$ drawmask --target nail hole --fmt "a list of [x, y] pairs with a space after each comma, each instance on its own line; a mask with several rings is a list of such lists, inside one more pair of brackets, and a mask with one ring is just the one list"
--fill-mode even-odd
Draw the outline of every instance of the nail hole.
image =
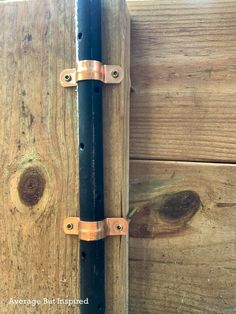
[[99, 93], [100, 90], [99, 87], [96, 86], [94, 90], [96, 93]]
[[80, 143], [80, 150], [83, 151], [85, 147], [84, 143]]
[[102, 306], [99, 304], [97, 307], [97, 311], [102, 311]]
[[87, 258], [86, 257], [86, 254], [83, 250], [81, 253], [82, 260], [83, 259]]
[[78, 39], [81, 40], [82, 38], [82, 33], [80, 33], [82, 32], [78, 33]]
[[97, 195], [96, 198], [97, 201], [101, 200], [101, 195]]

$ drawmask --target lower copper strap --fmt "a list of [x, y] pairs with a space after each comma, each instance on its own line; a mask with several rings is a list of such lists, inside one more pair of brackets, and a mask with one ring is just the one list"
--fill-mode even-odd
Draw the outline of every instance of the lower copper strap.
[[101, 221], [95, 221], [91, 222], [85, 221], [81, 221], [79, 217], [68, 217], [64, 219], [64, 223], [63, 227], [65, 234], [71, 235], [75, 235], [79, 236], [80, 240], [89, 241], [93, 241], [105, 238], [105, 237], [118, 235], [119, 236], [128, 234], [128, 221], [123, 218], [107, 218]]

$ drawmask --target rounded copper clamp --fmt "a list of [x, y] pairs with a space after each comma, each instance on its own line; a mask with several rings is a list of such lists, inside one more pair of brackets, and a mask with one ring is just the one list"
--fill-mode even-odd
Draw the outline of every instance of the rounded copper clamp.
[[79, 217], [66, 217], [64, 221], [63, 227], [65, 234], [72, 235], [78, 235], [80, 240], [89, 241], [93, 241], [105, 238], [105, 237], [118, 235], [119, 236], [128, 234], [128, 221], [123, 218], [107, 218], [101, 221], [95, 221], [91, 222], [85, 221], [81, 221]]
[[63, 70], [60, 75], [60, 82], [63, 87], [73, 87], [77, 86], [77, 82], [85, 80], [96, 80], [101, 81], [106, 84], [117, 84], [121, 82], [124, 78], [124, 74], [123, 70], [120, 66], [116, 65], [105, 65], [98, 61], [94, 60], [84, 60], [77, 63], [77, 68], [67, 69]]

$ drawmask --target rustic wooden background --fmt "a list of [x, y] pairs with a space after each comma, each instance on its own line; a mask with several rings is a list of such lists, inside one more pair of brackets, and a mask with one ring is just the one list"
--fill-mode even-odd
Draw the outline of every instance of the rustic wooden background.
[[236, 195], [234, 191], [236, 184], [236, 0], [181, 0], [133, 1], [129, 0], [128, 4], [132, 20], [131, 53], [131, 119], [130, 208], [131, 228], [130, 232], [129, 269], [129, 313], [134, 314], [219, 313], [236, 313], [236, 261], [235, 257], [236, 207]]
[[[189, 314], [202, 313], [231, 314], [236, 313], [236, 262], [235, 258], [236, 222], [236, 198], [234, 191], [236, 184], [236, 91], [236, 0], [178, 0], [136, 1], [128, 0], [132, 26], [131, 55], [131, 91], [130, 186], [129, 307], [130, 314]], [[44, 313], [41, 308], [6, 306], [8, 298], [79, 297], [78, 241], [64, 236], [61, 229], [64, 216], [77, 214], [78, 200], [76, 152], [77, 138], [76, 97], [74, 91], [65, 91], [57, 84], [60, 70], [74, 65], [74, 5], [72, 0], [14, 1], [0, 1], [0, 67], [1, 71], [0, 82], [1, 107], [0, 120], [1, 205], [0, 240], [0, 258], [2, 270], [0, 276], [0, 313]], [[128, 150], [126, 121], [122, 119], [128, 116], [125, 108], [119, 106], [125, 94], [112, 94], [115, 99], [115, 107], [108, 106], [106, 128], [111, 124], [117, 128], [107, 142], [107, 164], [120, 163], [114, 172], [107, 171], [106, 189], [117, 187], [117, 191], [106, 198], [107, 211], [114, 201], [116, 214], [125, 215], [127, 196], [125, 189], [128, 166], [120, 164]], [[108, 313], [119, 314], [126, 311], [126, 272], [127, 242], [106, 242], [109, 249], [107, 272]], [[128, 41], [124, 41], [127, 30], [127, 20], [121, 17], [124, 7], [119, 6], [120, 0], [109, 3], [121, 15], [109, 17], [115, 25], [107, 36], [116, 39], [117, 46], [112, 46], [112, 56], [128, 60]], [[50, 313], [77, 313], [79, 308], [50, 307]], [[112, 141], [119, 144], [114, 150], [109, 148]], [[129, 88], [128, 80], [124, 87]]]

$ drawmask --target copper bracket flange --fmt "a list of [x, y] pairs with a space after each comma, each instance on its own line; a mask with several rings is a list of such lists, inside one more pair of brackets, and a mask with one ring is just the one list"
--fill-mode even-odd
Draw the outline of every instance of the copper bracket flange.
[[79, 217], [66, 217], [64, 221], [63, 227], [65, 234], [72, 235], [78, 235], [80, 240], [89, 241], [93, 241], [97, 240], [102, 239], [108, 236], [120, 236], [128, 234], [128, 221], [123, 218], [107, 218], [101, 221], [95, 221], [91, 222], [85, 221], [81, 221]]
[[124, 78], [124, 74], [123, 70], [120, 66], [116, 65], [105, 65], [98, 61], [94, 60], [84, 60], [77, 63], [77, 68], [67, 69], [63, 70], [60, 75], [60, 82], [63, 87], [73, 87], [77, 86], [77, 82], [84, 80], [97, 80], [107, 84], [117, 84], [121, 82]]

